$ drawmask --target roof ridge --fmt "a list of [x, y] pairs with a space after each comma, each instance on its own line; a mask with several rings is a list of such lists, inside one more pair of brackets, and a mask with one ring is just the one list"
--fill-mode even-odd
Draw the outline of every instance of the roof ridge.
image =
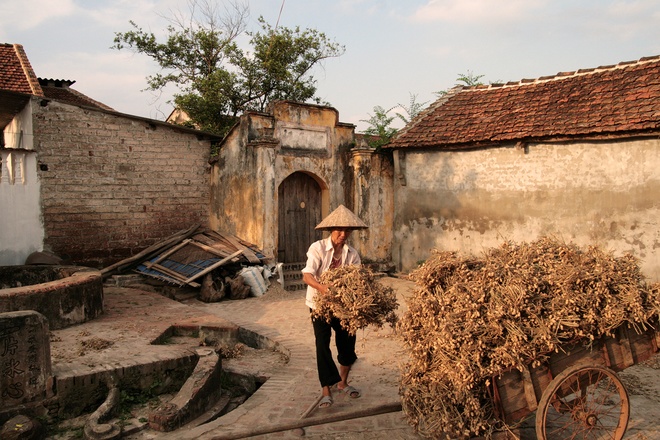
[[70, 93], [93, 104], [106, 110], [110, 110], [113, 111], [115, 110], [111, 107], [101, 102], [96, 100], [77, 90], [69, 87], [67, 90]]
[[[58, 101], [72, 105], [81, 106], [89, 106], [111, 111], [115, 111], [113, 108], [103, 103], [93, 99], [85, 94], [77, 90], [70, 87], [62, 87], [54, 85], [43, 85], [42, 88], [46, 98]], [[69, 82], [76, 82], [74, 81], [66, 81]]]
[[22, 45], [18, 44], [12, 44], [13, 47], [24, 74], [27, 80], [33, 95], [44, 97], [45, 96], [43, 90], [42, 90], [37, 77], [34, 71], [24, 50]]
[[630, 61], [624, 61], [614, 65], [606, 65], [593, 68], [583, 68], [575, 71], [559, 72], [555, 75], [543, 76], [532, 79], [522, 79], [518, 81], [512, 81], [505, 83], [494, 83], [486, 85], [465, 86], [462, 90], [469, 91], [479, 91], [491, 89], [499, 89], [507, 87], [512, 87], [530, 85], [543, 83], [592, 74], [619, 69], [626, 68], [637, 65], [647, 64], [660, 61], [660, 55], [643, 57], [638, 60]]

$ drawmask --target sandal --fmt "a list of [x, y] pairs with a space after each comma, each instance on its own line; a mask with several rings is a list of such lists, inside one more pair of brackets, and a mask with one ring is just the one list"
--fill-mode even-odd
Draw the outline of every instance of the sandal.
[[331, 396], [323, 396], [319, 402], [318, 407], [321, 408], [327, 408], [333, 405], [333, 400]]
[[349, 397], [354, 398], [359, 398], [361, 395], [360, 391], [356, 388], [352, 386], [349, 385], [344, 388], [339, 391], [341, 391], [347, 394]]

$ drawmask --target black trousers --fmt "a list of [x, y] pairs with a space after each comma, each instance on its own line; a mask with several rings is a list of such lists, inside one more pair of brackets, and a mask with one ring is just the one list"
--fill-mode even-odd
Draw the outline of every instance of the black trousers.
[[339, 319], [333, 318], [330, 323], [321, 318], [314, 318], [312, 315], [312, 322], [315, 336], [317, 367], [319, 380], [322, 387], [331, 386], [341, 381], [341, 378], [337, 367], [332, 357], [332, 352], [330, 346], [332, 332], [334, 329], [335, 335], [335, 342], [338, 354], [337, 359], [340, 365], [345, 366], [351, 366], [357, 359], [355, 351], [356, 339], [356, 335], [352, 335], [341, 326]]

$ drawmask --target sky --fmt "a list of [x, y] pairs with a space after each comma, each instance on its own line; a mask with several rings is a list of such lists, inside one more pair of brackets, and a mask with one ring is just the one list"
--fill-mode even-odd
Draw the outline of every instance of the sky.
[[[258, 18], [262, 16], [271, 25], [315, 29], [346, 48], [341, 57], [326, 60], [312, 72], [317, 82], [317, 96], [338, 110], [340, 122], [355, 124], [358, 132], [364, 131], [376, 105], [405, 116], [411, 102], [428, 105], [437, 99], [437, 92], [456, 86], [460, 75], [480, 76], [484, 84], [529, 79], [660, 55], [660, 0], [244, 0], [249, 6], [248, 30], [259, 30]], [[0, 0], [0, 43], [22, 44], [37, 77], [76, 81], [72, 88], [123, 113], [163, 120], [174, 110], [170, 102], [175, 89], [169, 88], [160, 93], [146, 90], [146, 77], [160, 72], [158, 65], [145, 55], [111, 49], [116, 32], [132, 31], [130, 20], [163, 40], [169, 17], [189, 10], [185, 0]], [[393, 125], [402, 126], [398, 118]]]

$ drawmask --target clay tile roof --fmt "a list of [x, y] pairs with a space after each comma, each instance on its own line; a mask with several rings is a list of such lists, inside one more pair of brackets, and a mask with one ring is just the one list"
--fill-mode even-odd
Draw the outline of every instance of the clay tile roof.
[[597, 138], [617, 134], [647, 133], [660, 130], [660, 55], [616, 65], [561, 73], [532, 80], [524, 79], [517, 83], [484, 87], [456, 87], [426, 109], [398, 133], [388, 148], [432, 148], [453, 149], [470, 148], [523, 140], [586, 138]]
[[107, 110], [114, 111], [114, 109], [83, 94], [69, 87], [76, 82], [69, 80], [49, 79], [39, 78], [39, 82], [46, 98], [54, 99], [68, 104], [91, 107]]
[[20, 93], [40, 96], [44, 96], [35, 74], [23, 49], [22, 45], [16, 44], [0, 44], [0, 76], [0, 89]]

